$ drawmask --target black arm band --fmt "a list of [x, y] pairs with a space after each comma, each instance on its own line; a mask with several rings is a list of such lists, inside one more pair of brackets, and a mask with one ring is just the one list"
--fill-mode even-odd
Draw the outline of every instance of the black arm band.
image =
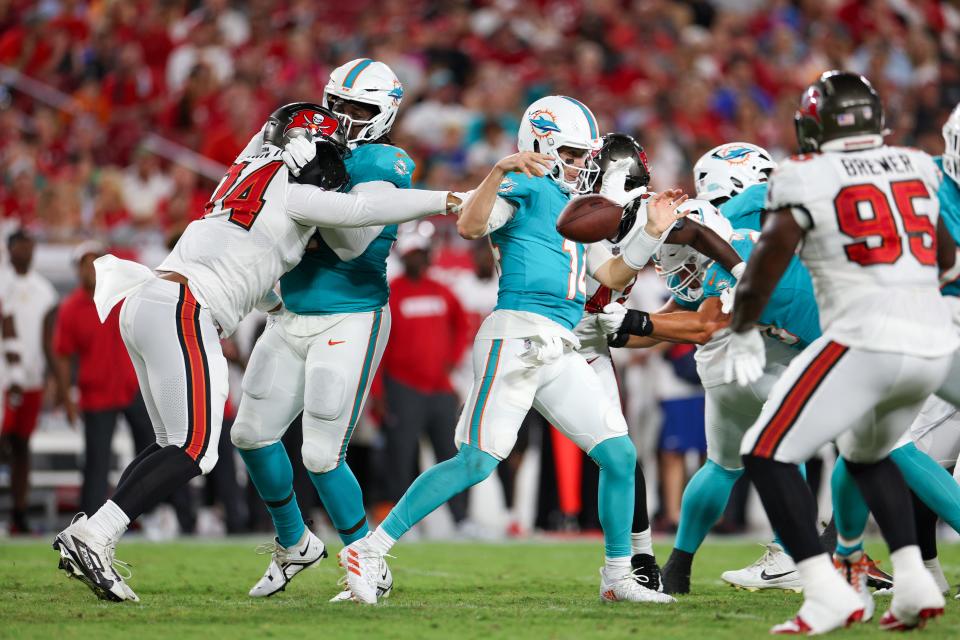
[[610, 347], [621, 347], [625, 345], [631, 335], [641, 336], [642, 337], [651, 335], [653, 331], [653, 324], [649, 313], [632, 309], [627, 312], [617, 334], [607, 340]]

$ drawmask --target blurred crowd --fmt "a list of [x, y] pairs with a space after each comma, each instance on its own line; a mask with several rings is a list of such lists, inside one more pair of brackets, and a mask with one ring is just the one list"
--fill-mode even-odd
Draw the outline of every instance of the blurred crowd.
[[[390, 133], [416, 162], [416, 187], [462, 190], [475, 186], [496, 160], [514, 151], [519, 116], [530, 101], [547, 94], [569, 94], [591, 106], [603, 130], [632, 133], [647, 148], [655, 188], [692, 187], [691, 164], [708, 148], [735, 139], [766, 146], [776, 159], [791, 153], [795, 145], [792, 118], [800, 91], [825, 69], [842, 68], [865, 73], [876, 86], [887, 108], [888, 141], [938, 153], [943, 149], [939, 131], [950, 110], [960, 101], [960, 4], [933, 0], [0, 0], [0, 257], [15, 243], [36, 241], [38, 254], [60, 247], [58, 255], [75, 257], [57, 282], [62, 306], [69, 288], [84, 286], [83, 259], [105, 249], [155, 265], [171, 239], [198, 216], [223, 171], [277, 105], [298, 100], [320, 100], [330, 70], [352, 58], [371, 57], [388, 63], [405, 86], [399, 118]], [[427, 232], [429, 273], [475, 322], [487, 310], [478, 302], [490, 285], [488, 255], [458, 238], [447, 220]], [[631, 425], [672, 413], [651, 410], [658, 402], [695, 393], [695, 381], [688, 380], [690, 354], [684, 351], [632, 354], [622, 370]], [[661, 520], [668, 529], [677, 517], [684, 453], [655, 435], [646, 437], [647, 450], [658, 449], [663, 470]], [[66, 385], [56, 359], [71, 354], [58, 336], [52, 315], [38, 358], [47, 358], [57, 387]], [[388, 423], [391, 410], [384, 402], [402, 392], [390, 380], [372, 406]], [[49, 391], [46, 406], [57, 402], [76, 415], [63, 388]], [[436, 383], [422, 393], [455, 393], [456, 366], [451, 381]], [[398, 252], [394, 273], [403, 277], [410, 267], [407, 249]], [[565, 518], [580, 500], [561, 491], [558, 500]], [[503, 478], [506, 504], [510, 508], [513, 478]], [[34, 299], [42, 319], [55, 303]], [[235, 362], [240, 367], [250, 345], [237, 345]], [[428, 417], [422, 429], [408, 437], [433, 437]], [[542, 458], [547, 459], [550, 437], [539, 437]], [[658, 304], [659, 288], [638, 304]], [[461, 522], [466, 506], [453, 504], [454, 519]], [[137, 398], [108, 409], [127, 412]], [[396, 486], [379, 492], [387, 503], [396, 492]], [[97, 461], [99, 478], [110, 461]], [[7, 242], [16, 228], [27, 232]], [[417, 464], [396, 473], [410, 476]]]
[[21, 90], [8, 73], [0, 97], [0, 217], [22, 221], [49, 242], [73, 242], [92, 233], [129, 246], [158, 241], [199, 214], [217, 173], [204, 176], [147, 150], [154, 134], [226, 166], [278, 104], [321, 97], [330, 69], [356, 57], [373, 57], [389, 64], [404, 84], [405, 96], [393, 137], [417, 162], [416, 183], [433, 187], [462, 188], [474, 185], [493, 161], [512, 151], [519, 116], [530, 101], [549, 93], [574, 95], [592, 107], [603, 129], [635, 133], [652, 159], [654, 187], [692, 186], [688, 170], [703, 150], [737, 138], [764, 146], [780, 158], [793, 148], [792, 116], [800, 90], [827, 68], [847, 68], [870, 77], [887, 105], [891, 141], [937, 150], [939, 125], [960, 98], [960, 5], [932, 0], [696, 0], [684, 2], [667, 0], [355, 0], [349, 3], [308, 0], [158, 0], [6, 0], [0, 3], [0, 64], [44, 85]]

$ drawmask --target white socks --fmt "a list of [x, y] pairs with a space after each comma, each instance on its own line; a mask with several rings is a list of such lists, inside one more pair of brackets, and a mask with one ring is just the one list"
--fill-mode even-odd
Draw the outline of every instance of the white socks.
[[838, 581], [843, 582], [843, 580], [837, 572], [829, 555], [825, 553], [822, 553], [804, 560], [796, 564], [802, 583], [804, 587], [821, 583], [825, 581], [830, 582]]
[[614, 579], [628, 575], [632, 569], [630, 556], [628, 556], [613, 558], [605, 556], [604, 575], [609, 579]]
[[919, 549], [918, 545], [907, 545], [890, 554], [890, 558], [893, 569], [894, 576], [899, 573], [908, 573], [924, 569], [924, 564]]
[[116, 542], [128, 528], [130, 520], [118, 505], [109, 499], [97, 512], [86, 521], [86, 525], [92, 534], [110, 543]]
[[652, 544], [651, 530], [649, 527], [641, 533], [631, 533], [631, 542], [632, 554], [635, 555], [639, 554], [654, 555]]
[[933, 577], [941, 593], [949, 593], [950, 589], [950, 586], [944, 574], [938, 558], [936, 557], [929, 560], [923, 560], [924, 565]]
[[366, 542], [369, 548], [381, 555], [386, 555], [397, 541], [383, 531], [383, 527], [378, 527], [370, 536], [366, 538]]

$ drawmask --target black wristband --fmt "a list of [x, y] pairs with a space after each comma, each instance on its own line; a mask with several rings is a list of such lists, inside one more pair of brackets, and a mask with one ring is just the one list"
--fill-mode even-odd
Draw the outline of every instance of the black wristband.
[[642, 337], [651, 335], [653, 331], [653, 323], [648, 312], [629, 309], [625, 315], [623, 322], [615, 335], [608, 339], [608, 346], [613, 347], [621, 347], [625, 345], [631, 335], [641, 336]]

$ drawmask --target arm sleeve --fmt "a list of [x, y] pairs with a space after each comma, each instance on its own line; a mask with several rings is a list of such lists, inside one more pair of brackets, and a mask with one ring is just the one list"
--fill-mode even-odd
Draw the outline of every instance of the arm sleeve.
[[601, 265], [614, 258], [613, 254], [601, 243], [593, 243], [586, 246], [585, 253], [587, 273], [593, 278]]
[[[370, 244], [383, 231], [383, 225], [354, 228], [321, 228], [317, 230], [324, 241], [335, 253], [340, 260], [347, 261], [352, 260], [364, 253]], [[385, 181], [376, 181], [358, 184], [352, 189], [351, 193], [395, 190], [395, 185]]]
[[488, 222], [486, 235], [490, 234], [506, 225], [513, 217], [518, 207], [508, 200], [498, 196], [496, 199]]
[[772, 173], [769, 179], [764, 209], [769, 212], [773, 212], [783, 209], [788, 209], [791, 213], [799, 226], [804, 230], [808, 230], [813, 227], [813, 218], [804, 203], [807, 199], [800, 169], [803, 163], [808, 163], [813, 161], [807, 160], [796, 161], [789, 159], [782, 162]]
[[346, 194], [324, 190], [311, 185], [290, 183], [287, 192], [287, 210], [290, 217], [301, 224], [325, 227], [358, 228], [366, 226], [395, 224], [446, 212], [447, 191], [403, 190], [389, 190]]

